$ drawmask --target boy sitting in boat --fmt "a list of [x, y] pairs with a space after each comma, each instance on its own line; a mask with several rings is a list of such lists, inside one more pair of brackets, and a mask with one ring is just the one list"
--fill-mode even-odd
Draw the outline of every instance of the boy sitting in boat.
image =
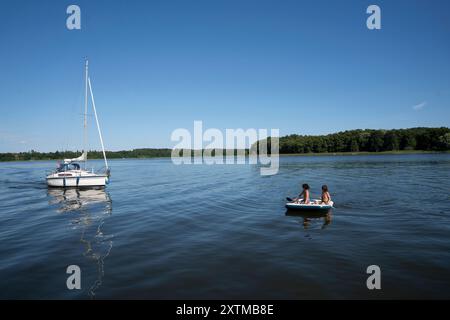
[[303, 184], [302, 186], [303, 190], [298, 197], [294, 199], [294, 202], [297, 203], [302, 203], [309, 204], [310, 202], [310, 194], [309, 190], [310, 188], [308, 184]]

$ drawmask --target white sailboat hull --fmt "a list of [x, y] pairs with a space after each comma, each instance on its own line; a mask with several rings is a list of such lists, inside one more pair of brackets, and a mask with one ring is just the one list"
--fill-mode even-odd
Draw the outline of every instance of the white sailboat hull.
[[60, 173], [54, 173], [47, 176], [47, 185], [50, 187], [100, 187], [105, 186], [108, 182], [108, 176], [104, 175], [92, 173], [82, 174], [84, 173], [78, 174], [72, 174], [69, 176], [66, 172], [62, 174]]

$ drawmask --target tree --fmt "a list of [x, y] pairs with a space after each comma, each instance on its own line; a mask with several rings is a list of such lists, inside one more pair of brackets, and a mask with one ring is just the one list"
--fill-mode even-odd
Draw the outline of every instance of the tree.
[[439, 149], [442, 150], [449, 150], [450, 148], [450, 133], [447, 133], [442, 136], [439, 137], [439, 144], [440, 142]]
[[384, 143], [384, 134], [380, 131], [374, 131], [371, 135], [369, 139], [369, 150], [375, 152], [377, 152], [382, 151]]
[[416, 141], [415, 137], [410, 135], [407, 135], [403, 138], [402, 143], [402, 147], [400, 147], [404, 150], [414, 150], [416, 146]]
[[350, 151], [353, 152], [358, 152], [359, 150], [359, 144], [357, 140], [356, 139], [352, 139], [350, 145]]
[[400, 142], [398, 137], [396, 133], [392, 131], [390, 131], [386, 133], [384, 137], [384, 150], [390, 151], [393, 150], [399, 150], [400, 146]]

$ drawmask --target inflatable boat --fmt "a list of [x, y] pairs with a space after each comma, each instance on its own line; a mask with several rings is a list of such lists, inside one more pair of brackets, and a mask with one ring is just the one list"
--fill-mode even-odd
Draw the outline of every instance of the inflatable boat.
[[313, 199], [307, 204], [299, 202], [287, 202], [286, 204], [286, 208], [292, 210], [296, 210], [315, 211], [324, 211], [329, 210], [334, 207], [333, 206], [333, 201], [331, 201], [327, 204], [323, 204], [320, 200]]

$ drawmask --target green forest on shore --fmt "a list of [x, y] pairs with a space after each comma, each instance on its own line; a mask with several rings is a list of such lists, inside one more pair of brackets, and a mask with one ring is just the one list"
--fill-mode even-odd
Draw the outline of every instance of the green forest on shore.
[[[338, 154], [376, 152], [393, 153], [397, 152], [410, 153], [415, 151], [442, 152], [450, 150], [450, 129], [446, 127], [434, 128], [417, 127], [419, 128], [383, 130], [365, 129], [350, 130], [326, 135], [291, 135], [280, 137], [279, 142], [280, 154], [315, 154], [340, 153]], [[80, 155], [82, 151], [72, 151], [40, 152], [32, 150], [28, 152], [10, 153], [0, 153], [0, 161], [56, 160], [67, 158], [74, 158]], [[119, 151], [106, 151], [107, 159], [171, 157], [172, 150], [168, 148], [143, 148], [139, 149]], [[89, 159], [101, 159], [103, 154], [99, 151], [89, 151]], [[225, 151], [217, 150], [213, 155]], [[251, 148], [257, 147], [261, 140]], [[270, 146], [270, 137], [267, 142]], [[244, 150], [247, 155], [249, 150]]]
[[434, 128], [429, 128], [417, 127], [419, 128], [385, 130], [361, 129], [345, 131], [326, 135], [311, 136], [294, 134], [279, 138], [279, 146], [280, 154], [326, 153], [363, 152], [411, 151], [445, 151], [450, 150], [450, 129], [446, 127]]

